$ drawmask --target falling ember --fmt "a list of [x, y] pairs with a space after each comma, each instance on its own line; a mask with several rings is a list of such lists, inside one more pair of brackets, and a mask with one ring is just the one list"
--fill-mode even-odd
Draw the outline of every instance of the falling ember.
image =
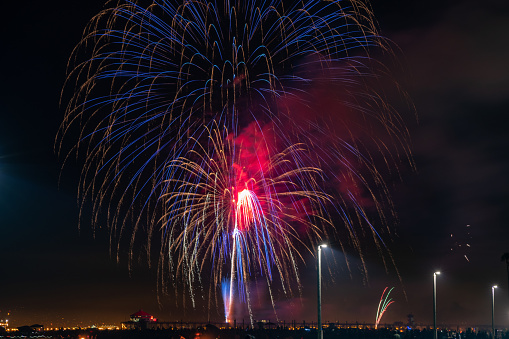
[[450, 232], [450, 238], [451, 242], [450, 247], [451, 253], [459, 252], [460, 255], [468, 262], [470, 262], [469, 253], [471, 249], [471, 245], [470, 243], [472, 240], [471, 229], [471, 225], [466, 225], [466, 227], [457, 228], [454, 234]]

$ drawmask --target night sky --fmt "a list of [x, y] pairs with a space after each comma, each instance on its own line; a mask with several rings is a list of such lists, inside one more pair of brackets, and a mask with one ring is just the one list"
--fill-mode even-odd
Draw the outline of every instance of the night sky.
[[[367, 253], [369, 279], [365, 284], [355, 253], [347, 253], [353, 269], [349, 272], [341, 260], [324, 262], [323, 320], [373, 322], [381, 293], [386, 286], [395, 287], [391, 295], [395, 301], [383, 318], [383, 322], [406, 321], [406, 314], [413, 313], [416, 323], [432, 323], [432, 281], [435, 269], [443, 272], [438, 280], [438, 323], [468, 325], [491, 324], [491, 286], [497, 283], [495, 321], [498, 326], [509, 327], [509, 293], [505, 263], [500, 261], [501, 254], [509, 251], [509, 138], [507, 118], [509, 111], [509, 6], [506, 0], [466, 1], [448, 1], [447, 5], [413, 1], [409, 4], [391, 0], [373, 4], [382, 35], [393, 41], [398, 62], [389, 64], [394, 77], [411, 96], [417, 115], [403, 103], [398, 103], [410, 129], [416, 169], [401, 167], [402, 181], [390, 182], [399, 221], [387, 245], [393, 254], [401, 279], [391, 264], [386, 272], [377, 253]], [[61, 171], [62, 162], [53, 151], [55, 137], [64, 113], [59, 104], [60, 93], [66, 74], [66, 63], [88, 20], [102, 8], [102, 1], [29, 1], [4, 5], [1, 24], [0, 141], [0, 319], [9, 316], [11, 326], [39, 324], [61, 326], [84, 325], [107, 323], [118, 324], [140, 308], [163, 320], [223, 320], [222, 304], [209, 313], [201, 309], [177, 307], [171, 297], [162, 297], [160, 306], [157, 299], [155, 267], [149, 268], [141, 258], [129, 271], [126, 257], [120, 253], [120, 261], [109, 254], [109, 230], [99, 229], [93, 237], [89, 219], [85, 215], [78, 229], [77, 189], [80, 165], [72, 161]], [[307, 266], [302, 268], [303, 298], [279, 299], [276, 306], [281, 319], [316, 320], [314, 258], [307, 254]], [[256, 318], [276, 319], [269, 304], [254, 304]]]

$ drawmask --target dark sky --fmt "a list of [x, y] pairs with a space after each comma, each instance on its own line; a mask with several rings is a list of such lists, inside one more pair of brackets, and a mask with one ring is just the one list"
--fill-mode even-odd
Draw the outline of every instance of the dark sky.
[[[438, 284], [438, 322], [473, 325], [490, 323], [491, 285], [497, 283], [496, 324], [509, 327], [509, 294], [505, 264], [500, 261], [501, 254], [509, 251], [509, 155], [509, 136], [506, 116], [509, 112], [509, 6], [505, 0], [471, 1], [449, 1], [448, 5], [390, 0], [373, 3], [382, 34], [396, 43], [399, 64], [391, 64], [393, 74], [411, 96], [419, 119], [406, 110], [417, 170], [402, 169], [403, 181], [393, 183], [393, 196], [400, 219], [396, 233], [388, 243], [402, 278], [401, 283], [392, 267], [386, 273], [377, 255], [368, 255], [369, 281], [364, 285], [355, 254], [349, 254], [353, 269], [349, 273], [340, 261], [334, 266], [329, 260], [325, 263], [323, 320], [373, 322], [379, 298], [385, 286], [396, 287], [391, 295], [395, 301], [384, 317], [385, 322], [406, 321], [407, 313], [413, 313], [418, 323], [432, 323], [432, 272], [438, 269], [442, 271]], [[87, 21], [103, 7], [101, 1], [43, 1], [9, 2], [1, 22], [2, 40], [0, 58], [3, 69], [0, 84], [0, 304], [0, 320], [10, 311], [11, 325], [18, 326], [35, 323], [62, 326], [80, 324], [118, 323], [141, 308], [164, 320], [208, 317], [204, 310], [175, 309], [173, 301], [164, 299], [160, 308], [157, 302], [155, 271], [142, 262], [135, 264], [130, 275], [125, 256], [118, 262], [109, 255], [108, 230], [99, 230], [94, 239], [86, 216], [79, 231], [76, 192], [79, 176], [78, 164], [71, 164], [64, 169], [60, 187], [58, 181], [62, 162], [53, 151], [54, 139], [64, 113], [59, 104], [60, 91], [65, 79], [66, 62]], [[277, 308], [284, 319], [315, 320], [315, 276], [313, 258], [309, 255], [307, 268], [302, 269], [303, 297], [278, 301]], [[268, 305], [254, 305], [261, 318], [275, 318]], [[220, 306], [210, 316], [220, 321]]]

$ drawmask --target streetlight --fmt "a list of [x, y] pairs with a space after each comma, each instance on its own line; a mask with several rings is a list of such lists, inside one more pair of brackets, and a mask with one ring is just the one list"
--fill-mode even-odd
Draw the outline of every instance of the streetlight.
[[499, 286], [495, 285], [493, 286], [492, 287], [492, 338], [495, 339], [496, 337], [494, 323], [494, 303], [495, 299], [494, 294], [495, 289]]
[[437, 339], [437, 335], [436, 316], [436, 277], [441, 273], [438, 271], [436, 272], [434, 272], [433, 277], [434, 278], [433, 283], [433, 321], [434, 335], [434, 339]]
[[321, 318], [321, 250], [322, 248], [326, 248], [327, 246], [326, 244], [322, 244], [318, 246], [318, 253], [317, 258], [318, 262], [317, 273], [317, 284], [318, 288], [317, 292], [318, 303], [317, 301], [318, 307], [318, 339], [323, 339], [323, 334]]

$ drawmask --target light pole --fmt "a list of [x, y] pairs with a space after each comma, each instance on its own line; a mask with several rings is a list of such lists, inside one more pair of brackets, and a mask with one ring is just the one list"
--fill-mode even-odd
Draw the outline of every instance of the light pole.
[[323, 339], [323, 334], [321, 318], [321, 249], [327, 247], [327, 245], [326, 244], [322, 244], [318, 246], [318, 251], [317, 258], [318, 262], [317, 267], [317, 295], [318, 301], [317, 299], [318, 311], [318, 339]]
[[495, 297], [494, 293], [495, 289], [499, 286], [495, 285], [493, 286], [492, 287], [492, 338], [494, 339], [496, 338], [494, 322], [494, 305]]
[[438, 271], [433, 273], [433, 321], [434, 335], [434, 339], [437, 339], [437, 335], [436, 316], [436, 277], [441, 273]]

